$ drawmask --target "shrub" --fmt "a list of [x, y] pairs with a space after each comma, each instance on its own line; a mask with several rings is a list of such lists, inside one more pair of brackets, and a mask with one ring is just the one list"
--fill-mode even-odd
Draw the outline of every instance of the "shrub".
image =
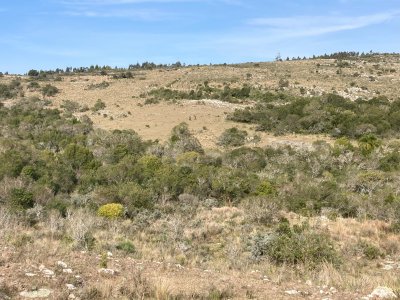
[[103, 205], [98, 209], [97, 214], [100, 216], [104, 217], [108, 219], [116, 219], [122, 217], [124, 214], [124, 208], [121, 204], [117, 203], [110, 203], [108, 204]]
[[264, 257], [269, 259], [276, 264], [288, 264], [293, 265], [301, 263], [313, 268], [320, 264], [325, 262], [338, 263], [338, 255], [335, 250], [333, 244], [328, 235], [311, 231], [306, 225], [291, 227], [287, 221], [281, 223], [273, 233], [261, 234], [257, 235], [254, 239], [251, 251], [253, 258], [260, 259]]
[[131, 254], [136, 252], [135, 246], [134, 245], [131, 241], [127, 240], [125, 241], [123, 241], [117, 244], [116, 248], [119, 250], [123, 251], [128, 254]]
[[42, 94], [44, 98], [46, 96], [50, 97], [55, 96], [58, 92], [59, 94], [59, 89], [56, 87], [49, 84], [48, 84], [42, 88]]
[[219, 138], [218, 143], [219, 145], [236, 147], [244, 145], [245, 143], [246, 138], [248, 134], [246, 131], [239, 130], [239, 129], [234, 127], [229, 129], [225, 130]]
[[94, 105], [91, 110], [94, 112], [96, 112], [105, 108], [106, 108], [106, 104], [100, 99], [98, 99]]
[[33, 69], [32, 69], [28, 71], [28, 76], [36, 77], [39, 76], [39, 72], [37, 70]]
[[33, 193], [32, 193], [28, 191], [24, 188], [13, 188], [11, 191], [10, 199], [10, 203], [12, 208], [18, 210], [25, 210], [33, 207], [34, 205], [34, 200]]

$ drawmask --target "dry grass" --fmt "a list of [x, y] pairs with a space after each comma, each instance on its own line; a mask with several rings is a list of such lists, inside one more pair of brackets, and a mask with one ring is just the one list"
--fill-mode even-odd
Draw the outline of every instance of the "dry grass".
[[[157, 139], [164, 141], [168, 138], [172, 128], [182, 122], [186, 122], [205, 148], [214, 148], [218, 137], [225, 129], [235, 126], [249, 131], [250, 135], [256, 134], [253, 127], [226, 121], [225, 115], [241, 105], [224, 103], [210, 99], [202, 102], [192, 101], [183, 101], [179, 104], [170, 104], [162, 103], [142, 106], [144, 99], [139, 96], [153, 89], [166, 86], [174, 89], [189, 90], [206, 81], [217, 87], [222, 87], [223, 83], [229, 83], [233, 86], [241, 86], [247, 84], [273, 90], [278, 88], [279, 79], [286, 78], [290, 83], [286, 92], [299, 95], [302, 87], [309, 94], [329, 93], [335, 91], [339, 94], [354, 99], [358, 97], [369, 98], [382, 94], [395, 99], [400, 93], [400, 63], [396, 57], [387, 57], [378, 61], [354, 61], [349, 68], [342, 68], [342, 74], [335, 74], [338, 69], [334, 60], [314, 60], [273, 63], [260, 63], [258, 67], [253, 64], [246, 64], [235, 66], [217, 66], [195, 67], [172, 70], [158, 70], [142, 71], [133, 78], [117, 80], [103, 76], [81, 75], [64, 77], [63, 81], [51, 82], [62, 91], [51, 99], [55, 108], [60, 106], [64, 100], [76, 101], [82, 106], [92, 107], [99, 98], [106, 103], [106, 108], [97, 113], [86, 112], [98, 127], [106, 129], [133, 129], [146, 139]], [[330, 140], [323, 136], [293, 136], [275, 137], [262, 132], [260, 146], [279, 143], [309, 144], [319, 139]], [[104, 81], [110, 82], [110, 86], [104, 89], [87, 90], [90, 84], [99, 84]], [[38, 95], [38, 93], [25, 90], [25, 96]], [[7, 76], [0, 79], [3, 82], [11, 79]], [[396, 72], [388, 72], [389, 68]], [[370, 81], [372, 75], [375, 81]]]

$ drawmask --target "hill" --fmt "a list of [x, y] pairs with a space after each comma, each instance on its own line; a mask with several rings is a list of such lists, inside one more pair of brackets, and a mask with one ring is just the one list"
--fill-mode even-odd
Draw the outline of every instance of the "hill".
[[30, 76], [0, 76], [0, 299], [20, 299], [39, 297], [55, 299], [380, 299], [382, 293], [394, 298], [399, 295], [400, 194], [398, 190], [400, 174], [400, 103], [398, 98], [400, 63], [398, 55], [373, 55], [344, 59], [317, 59], [219, 66], [178, 66], [147, 69], [95, 71], [83, 73], [57, 74], [30, 72]]

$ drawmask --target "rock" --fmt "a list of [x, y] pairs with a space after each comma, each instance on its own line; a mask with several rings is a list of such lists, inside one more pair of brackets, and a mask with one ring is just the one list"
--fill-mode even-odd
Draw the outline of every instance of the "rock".
[[32, 277], [37, 276], [37, 274], [33, 273], [28, 273], [30, 272], [24, 274], [27, 275], [25, 276]]
[[42, 272], [45, 278], [46, 277], [52, 277], [56, 274], [51, 270], [47, 269], [43, 269], [45, 270], [42, 270]]
[[63, 273], [71, 274], [73, 272], [72, 269], [63, 269]]
[[98, 271], [100, 274], [107, 275], [115, 275], [117, 272], [116, 271], [112, 269], [108, 269], [102, 268], [103, 269], [99, 269]]
[[62, 267], [60, 268], [66, 269], [68, 266], [65, 262], [61, 261], [57, 261], [57, 266]]
[[68, 290], [73, 290], [77, 288], [72, 284], [66, 284], [66, 286]]
[[388, 270], [393, 270], [394, 268], [394, 266], [392, 265], [383, 265], [382, 269], [385, 270], [390, 271]]
[[76, 296], [74, 294], [70, 294], [68, 297], [68, 299], [76, 299]]
[[378, 287], [374, 289], [374, 290], [369, 296], [369, 298], [373, 298], [386, 299], [397, 299], [397, 297], [393, 291], [393, 290], [387, 287]]
[[112, 257], [113, 256], [112, 252], [108, 251], [107, 254], [108, 257]]
[[291, 295], [298, 295], [301, 293], [299, 291], [295, 290], [289, 290], [285, 291], [286, 294]]
[[24, 291], [20, 293], [20, 296], [27, 298], [33, 298], [31, 299], [38, 298], [45, 298], [49, 297], [52, 292], [51, 290], [47, 289], [37, 289], [39, 290], [31, 291]]

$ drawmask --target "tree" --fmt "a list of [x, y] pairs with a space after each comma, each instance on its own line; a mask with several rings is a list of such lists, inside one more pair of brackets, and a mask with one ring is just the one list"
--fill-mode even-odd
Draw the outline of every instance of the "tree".
[[36, 69], [31, 69], [30, 71], [29, 69], [28, 76], [35, 77], [39, 76], [39, 71], [35, 70]]

